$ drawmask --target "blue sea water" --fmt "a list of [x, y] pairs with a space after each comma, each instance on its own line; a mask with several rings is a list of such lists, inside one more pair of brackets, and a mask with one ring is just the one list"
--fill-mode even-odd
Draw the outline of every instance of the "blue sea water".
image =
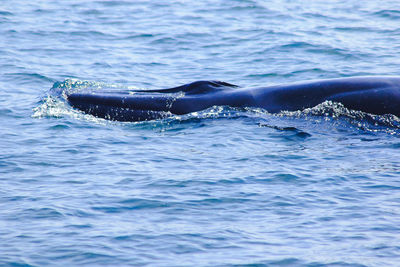
[[240, 110], [218, 107], [195, 113], [156, 121], [133, 123], [110, 122], [74, 111], [62, 98], [52, 95], [52, 90], [66, 88], [167, 88], [198, 80], [220, 80], [243, 86], [261, 86], [305, 80], [367, 75], [400, 75], [400, 1], [321, 0], [309, 1], [292, 0], [166, 1], [113, 1], [99, 0], [43, 1], [4, 0], [0, 4], [0, 266], [400, 266], [400, 119], [392, 115], [376, 116], [346, 109], [337, 103], [325, 103], [308, 110], [273, 114], [257, 109]]

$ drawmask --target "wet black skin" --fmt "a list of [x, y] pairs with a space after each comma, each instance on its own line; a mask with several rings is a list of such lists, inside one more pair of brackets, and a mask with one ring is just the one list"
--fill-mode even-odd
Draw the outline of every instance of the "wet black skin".
[[180, 115], [203, 110], [213, 106], [250, 107], [262, 108], [271, 113], [276, 113], [284, 110], [291, 111], [300, 110], [313, 107], [327, 100], [341, 103], [347, 108], [374, 114], [392, 114], [400, 117], [400, 77], [352, 77], [295, 83], [291, 84], [249, 88], [236, 86], [228, 83], [215, 81], [200, 81], [169, 89], [151, 90], [139, 90], [115, 92], [105, 92], [99, 91], [67, 94], [67, 99], [71, 106], [84, 112], [95, 116], [112, 120], [125, 121], [138, 121], [158, 119], [167, 117], [173, 114]]

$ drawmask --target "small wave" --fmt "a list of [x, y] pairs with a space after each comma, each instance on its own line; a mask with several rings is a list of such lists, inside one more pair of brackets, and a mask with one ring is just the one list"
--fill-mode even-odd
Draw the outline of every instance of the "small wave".
[[106, 32], [91, 30], [87, 31], [72, 31], [68, 33], [72, 36], [79, 36], [84, 37], [97, 38], [101, 37], [106, 38], [115, 38], [116, 36], [108, 32], [106, 34]]
[[4, 117], [2, 116], [6, 117], [13, 113], [14, 112], [10, 109], [6, 108], [0, 108], [0, 117]]
[[351, 59], [357, 59], [364, 58], [371, 55], [364, 53], [359, 52], [361, 51], [352, 51], [347, 49], [335, 47], [330, 45], [324, 44], [319, 44], [307, 42], [301, 42], [296, 41], [277, 45], [264, 49], [266, 53], [271, 51], [282, 52], [286, 52], [293, 53], [297, 51], [304, 53], [309, 53], [319, 55], [325, 55], [334, 56], [340, 58], [345, 58], [346, 60]]
[[54, 81], [53, 79], [38, 73], [35, 73], [22, 72], [18, 73], [7, 73], [5, 74], [6, 78], [7, 76], [15, 81], [20, 84], [27, 84], [38, 83], [38, 82], [42, 83], [46, 83], [50, 82], [54, 83]]
[[0, 11], [0, 16], [14, 16], [14, 14], [8, 11]]
[[123, 6], [127, 6], [135, 4], [133, 3], [135, 2], [127, 1], [96, 1], [96, 3], [98, 3], [104, 6], [108, 7]]
[[334, 120], [338, 121], [343, 120], [360, 129], [363, 130], [372, 132], [383, 131], [390, 133], [396, 134], [400, 133], [400, 120], [397, 116], [389, 114], [383, 115], [377, 115], [366, 113], [361, 111], [353, 110], [346, 108], [343, 104], [335, 102], [330, 101], [326, 101], [312, 108], [308, 108], [300, 111], [283, 111], [278, 114], [278, 116], [286, 116], [307, 118], [316, 117], [323, 117], [327, 120]]
[[288, 139], [299, 138], [304, 139], [312, 136], [310, 133], [306, 132], [291, 126], [289, 127], [283, 127], [272, 125], [267, 124], [263, 123], [259, 123], [259, 126], [262, 127], [266, 127], [278, 130], [284, 132], [289, 132], [293, 133], [293, 136], [288, 137]]
[[348, 25], [350, 26], [335, 27], [334, 30], [345, 32], [357, 32], [370, 33], [372, 29], [370, 28], [372, 27], [362, 26], [354, 26]]
[[152, 33], [134, 33], [136, 34], [132, 34], [125, 36], [127, 37], [124, 37], [125, 40], [129, 40], [142, 39], [149, 39], [154, 38], [158, 36], [159, 36], [159, 35]]
[[399, 19], [400, 17], [400, 11], [398, 10], [382, 10], [380, 11], [374, 12], [373, 15], [385, 18], [394, 19]]
[[176, 44], [177, 40], [176, 38], [172, 37], [161, 37], [151, 41], [150, 44], [150, 45], [154, 45], [171, 44]]
[[59, 211], [54, 208], [30, 208], [23, 210], [20, 215], [16, 218], [12, 218], [18, 220], [22, 219], [59, 219], [64, 217], [64, 215]]
[[283, 49], [287, 49], [304, 48], [311, 48], [315, 47], [314, 45], [307, 42], [291, 42], [291, 43], [280, 45], [278, 46]]

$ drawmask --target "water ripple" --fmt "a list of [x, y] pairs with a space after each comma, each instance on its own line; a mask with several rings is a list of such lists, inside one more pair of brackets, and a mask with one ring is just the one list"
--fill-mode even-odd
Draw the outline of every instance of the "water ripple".
[[200, 80], [221, 80], [244, 86], [263, 86], [315, 79], [367, 75], [399, 75], [400, 64], [396, 57], [400, 52], [397, 1], [381, 1], [267, 1], [257, 0], [209, 1], [36, 1], [10, 0], [0, 8], [0, 74], [0, 149], [0, 266], [74, 266], [78, 265], [147, 266], [397, 266], [400, 258], [397, 236], [399, 229], [399, 118], [390, 115], [378, 116], [347, 109], [337, 103], [328, 102], [302, 111], [271, 114], [261, 109], [237, 109], [217, 106], [200, 112], [148, 122], [132, 123], [110, 122], [77, 112], [66, 103], [64, 93], [85, 90], [128, 91], [135, 88], [165, 88]]

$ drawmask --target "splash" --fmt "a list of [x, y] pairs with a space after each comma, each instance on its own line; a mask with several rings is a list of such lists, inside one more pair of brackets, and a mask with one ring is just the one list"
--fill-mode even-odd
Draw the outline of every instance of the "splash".
[[59, 118], [67, 116], [76, 119], [81, 119], [103, 123], [107, 121], [93, 116], [74, 109], [66, 102], [67, 94], [83, 91], [81, 90], [90, 91], [104, 90], [113, 91], [111, 90], [125, 91], [128, 93], [132, 90], [136, 90], [141, 88], [130, 86], [125, 87], [120, 85], [107, 83], [75, 79], [67, 79], [61, 82], [55, 82], [52, 87], [33, 110], [32, 118], [41, 118], [50, 117]]
[[381, 115], [376, 115], [346, 108], [343, 104], [330, 101], [326, 101], [312, 108], [308, 108], [301, 111], [283, 111], [277, 114], [278, 116], [294, 117], [308, 119], [323, 119], [337, 124], [344, 123], [348, 123], [362, 130], [371, 132], [384, 131], [398, 134], [400, 129], [400, 119], [396, 116], [391, 114]]
[[103, 124], [108, 123], [105, 119], [97, 118], [93, 116], [83, 113], [79, 111], [75, 110], [68, 105], [66, 101], [63, 100], [59, 97], [51, 95], [48, 95], [40, 101], [38, 106], [33, 109], [32, 117], [40, 119], [43, 118], [61, 118], [68, 117], [73, 118], [76, 120], [81, 120], [94, 122], [99, 124]]
[[85, 80], [71, 79], [67, 79], [62, 82], [55, 82], [49, 92], [54, 95], [61, 96], [65, 99], [67, 94], [75, 93], [84, 90], [88, 91], [107, 90], [109, 91], [114, 90], [119, 90], [117, 91], [125, 90], [128, 94], [133, 90], [142, 89], [137, 87], [131, 86], [127, 86], [125, 87], [121, 85], [113, 84], [102, 82], [89, 81]]
[[66, 114], [69, 109], [66, 103], [62, 101], [61, 102], [59, 98], [49, 95], [46, 96], [46, 97], [39, 102], [39, 106], [38, 106], [33, 109], [33, 113], [32, 117], [36, 118], [51, 117], [55, 117], [57, 118], [62, 117]]
[[54, 118], [71, 117], [75, 119], [82, 119], [90, 121], [94, 121], [98, 123], [104, 123], [106, 120], [94, 117], [90, 115], [81, 112], [74, 109], [68, 104], [66, 100], [67, 93], [72, 92], [78, 92], [84, 89], [97, 90], [101, 90], [105, 88], [111, 89], [116, 88], [121, 88], [121, 86], [99, 82], [95, 82], [83, 80], [73, 79], [67, 79], [62, 82], [55, 82], [49, 92], [39, 101], [38, 106], [33, 109], [32, 118]]

